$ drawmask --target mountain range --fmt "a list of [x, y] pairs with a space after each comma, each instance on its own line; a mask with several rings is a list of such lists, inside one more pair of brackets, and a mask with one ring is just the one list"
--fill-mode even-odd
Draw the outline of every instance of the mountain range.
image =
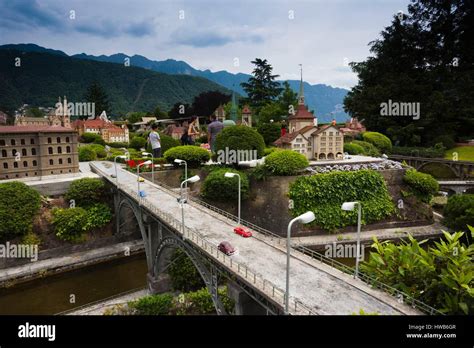
[[[63, 57], [107, 63], [116, 63], [123, 66], [127, 58], [131, 66], [143, 68], [156, 72], [171, 75], [184, 75], [192, 77], [201, 77], [213, 82], [229, 90], [233, 90], [237, 93], [245, 96], [245, 92], [242, 88], [240, 84], [247, 81], [251, 75], [240, 73], [235, 74], [224, 71], [211, 72], [210, 70], [199, 70], [194, 68], [184, 61], [169, 59], [161, 61], [151, 60], [146, 57], [139, 55], [128, 56], [122, 53], [119, 53], [108, 56], [104, 55], [96, 56], [83, 53], [69, 56], [65, 53], [61, 51], [42, 47], [34, 44], [12, 44], [0, 46], [0, 50], [18, 50], [24, 52], [32, 52], [52, 54]], [[312, 85], [304, 81], [305, 100], [311, 110], [313, 110], [318, 117], [320, 123], [329, 122], [334, 118], [339, 122], [344, 121], [348, 116], [342, 109], [343, 100], [348, 90], [329, 86], [322, 84], [318, 84]], [[299, 89], [300, 80], [288, 80], [291, 87], [296, 93]], [[174, 100], [167, 103], [164, 99], [160, 104], [168, 105], [176, 103], [176, 99], [172, 99]], [[190, 100], [180, 100], [187, 103]]]

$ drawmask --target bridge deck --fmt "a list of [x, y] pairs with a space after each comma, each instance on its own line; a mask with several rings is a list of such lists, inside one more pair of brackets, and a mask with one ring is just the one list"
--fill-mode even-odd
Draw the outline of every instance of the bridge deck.
[[[374, 312], [391, 315], [404, 314], [420, 314], [420, 312], [407, 305], [399, 303], [396, 299], [379, 290], [370, 287], [364, 283], [350, 276], [319, 261], [313, 259], [293, 249], [291, 258], [290, 291], [292, 301], [297, 299], [317, 314], [326, 314], [347, 315], [362, 309], [366, 312]], [[232, 232], [236, 223], [224, 217], [220, 217], [210, 210], [192, 202], [184, 205], [185, 223], [187, 227], [200, 233], [204, 239], [214, 245], [216, 250], [219, 243], [224, 240], [228, 241], [237, 249], [237, 253], [231, 257], [234, 262], [246, 265], [248, 269], [260, 275], [268, 284], [272, 284], [281, 289], [285, 289], [286, 261], [286, 251], [283, 246], [269, 242], [263, 235], [254, 231], [255, 238], [243, 238]], [[179, 220], [181, 219], [181, 208], [176, 199], [169, 191], [148, 181], [141, 182], [140, 189], [147, 193], [143, 201]], [[137, 180], [135, 175], [119, 167], [118, 172], [118, 180], [121, 188], [126, 188], [130, 191], [137, 192]], [[116, 173], [112, 162], [90, 162], [94, 170], [114, 184], [115, 180], [110, 176]]]

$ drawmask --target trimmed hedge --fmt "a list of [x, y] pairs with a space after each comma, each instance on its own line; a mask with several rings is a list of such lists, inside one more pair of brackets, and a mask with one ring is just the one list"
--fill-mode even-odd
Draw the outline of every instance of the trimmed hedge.
[[39, 211], [41, 204], [41, 197], [39, 193], [22, 182], [9, 182], [0, 184], [0, 240], [24, 235], [31, 231], [33, 224], [33, 220], [35, 216]]
[[443, 212], [444, 216], [444, 223], [449, 227], [457, 231], [468, 231], [467, 225], [474, 226], [474, 194], [455, 194], [449, 198]]
[[383, 153], [390, 153], [392, 149], [392, 143], [390, 139], [388, 137], [381, 133], [375, 132], [365, 132], [361, 135], [363, 136], [363, 140], [374, 145], [375, 147]]
[[294, 175], [299, 171], [307, 167], [309, 163], [306, 157], [302, 154], [296, 152], [292, 150], [283, 150], [279, 151], [276, 151], [272, 153], [265, 158], [265, 165], [268, 170], [274, 174], [283, 176]]
[[107, 157], [107, 153], [104, 146], [99, 144], [93, 144], [85, 146], [94, 151], [99, 159], [103, 159]]
[[351, 142], [351, 144], [355, 144], [361, 146], [364, 150], [362, 154], [367, 156], [378, 157], [380, 156], [380, 153], [378, 149], [372, 144], [365, 141], [363, 141], [355, 140]]
[[187, 161], [188, 168], [195, 168], [206, 162], [210, 160], [210, 155], [209, 151], [198, 146], [189, 145], [180, 146], [174, 147], [168, 150], [164, 154], [164, 158], [170, 163], [174, 164], [174, 159], [181, 159]]
[[130, 141], [129, 146], [134, 149], [139, 150], [146, 147], [147, 140], [145, 138], [138, 136], [134, 136]]
[[263, 137], [254, 129], [250, 127], [244, 126], [230, 126], [223, 129], [223, 131], [218, 134], [216, 138], [216, 152], [221, 151], [225, 151], [226, 149], [238, 151], [239, 150], [256, 150], [258, 159], [262, 157], [264, 153], [265, 143]]
[[357, 210], [351, 211], [342, 211], [341, 204], [348, 201], [360, 201], [362, 205], [362, 223], [366, 224], [378, 221], [388, 217], [395, 212], [395, 206], [388, 192], [386, 184], [381, 174], [372, 170], [361, 170], [349, 172], [334, 172], [300, 177], [290, 184], [289, 198], [295, 203], [291, 213], [295, 217], [308, 211], [314, 211], [316, 219], [312, 224], [330, 231], [357, 223]]
[[106, 195], [105, 184], [102, 179], [96, 178], [84, 178], [82, 179], [74, 180], [70, 185], [65, 197], [66, 201], [67, 200], [75, 199], [76, 206], [89, 206], [103, 201], [106, 199]]
[[431, 175], [419, 172], [414, 169], [408, 169], [404, 176], [403, 180], [410, 188], [411, 192], [423, 202], [429, 203], [434, 195], [439, 191], [439, 184]]
[[79, 161], [82, 162], [93, 161], [97, 159], [97, 155], [95, 151], [89, 146], [80, 146], [79, 149]]
[[404, 147], [392, 146], [392, 154], [402, 155], [407, 156], [413, 156], [431, 158], [444, 158], [445, 149], [444, 146], [436, 145], [437, 146], [427, 148], [421, 147]]
[[357, 144], [353, 143], [345, 143], [344, 146], [344, 152], [346, 152], [351, 155], [359, 155], [364, 153], [364, 148], [361, 146]]
[[244, 199], [248, 197], [249, 189], [249, 182], [247, 174], [230, 168], [214, 169], [206, 178], [202, 186], [201, 191], [202, 196], [209, 199], [220, 201], [229, 201], [234, 202], [238, 197], [238, 177], [229, 178], [225, 177], [225, 173], [228, 172], [236, 173], [240, 174], [241, 180], [241, 198]]
[[92, 143], [95, 141], [103, 140], [99, 134], [85, 132], [85, 133], [82, 134], [80, 138], [80, 142], [85, 143]]

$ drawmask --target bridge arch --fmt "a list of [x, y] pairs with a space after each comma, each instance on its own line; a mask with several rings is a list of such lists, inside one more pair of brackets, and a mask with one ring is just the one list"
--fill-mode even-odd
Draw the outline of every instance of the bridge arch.
[[122, 197], [118, 205], [116, 213], [117, 219], [117, 233], [120, 234], [122, 230], [122, 225], [120, 221], [120, 217], [124, 216], [122, 209], [127, 208], [132, 212], [136, 222], [137, 222], [141, 235], [144, 241], [147, 242], [147, 236], [139, 208], [128, 198]]
[[436, 161], [431, 162], [427, 161], [428, 162], [422, 162], [417, 165], [415, 169], [419, 171], [422, 171], [423, 168], [427, 166], [432, 166], [430, 165], [437, 164], [443, 166], [444, 168], [448, 168], [454, 175], [455, 177], [459, 177], [459, 174], [456, 169], [451, 166], [451, 165], [441, 162], [434, 162]]
[[223, 305], [218, 296], [217, 271], [212, 268], [211, 265], [209, 269], [203, 262], [202, 259], [185, 241], [178, 237], [171, 235], [170, 236], [163, 238], [159, 244], [153, 257], [152, 275], [156, 279], [168, 266], [164, 261], [165, 251], [171, 248], [180, 248], [192, 262], [203, 280], [211, 296], [215, 308], [218, 315], [223, 315], [227, 314]]

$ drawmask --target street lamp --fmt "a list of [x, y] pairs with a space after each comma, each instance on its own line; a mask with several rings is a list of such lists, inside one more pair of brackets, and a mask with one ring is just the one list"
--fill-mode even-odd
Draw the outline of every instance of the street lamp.
[[[178, 164], [179, 165], [180, 165], [184, 164], [185, 166], [185, 175], [184, 179], [187, 180], [187, 162], [184, 160], [179, 159], [175, 159], [174, 162]], [[186, 181], [186, 186], [185, 186], [187, 190], [187, 183]]]
[[232, 178], [236, 176], [238, 177], [238, 223], [240, 226], [241, 216], [241, 177], [239, 174], [231, 172], [226, 172], [225, 175], [226, 178]]
[[142, 155], [145, 156], [151, 156], [152, 160], [152, 181], [154, 184], [154, 157], [152, 153], [144, 152], [142, 152]]
[[115, 174], [116, 182], [117, 187], [118, 185], [118, 181], [117, 164], [116, 159], [119, 158], [123, 159], [127, 159], [127, 156], [123, 155], [118, 155], [114, 157]]
[[347, 211], [352, 211], [354, 210], [356, 205], [358, 206], [358, 214], [357, 233], [357, 245], [356, 258], [356, 262], [355, 277], [358, 278], [359, 262], [360, 242], [361, 220], [361, 203], [357, 201], [353, 201], [355, 202], [344, 202], [341, 207], [342, 210]]
[[140, 193], [140, 176], [139, 172], [140, 166], [144, 165], [148, 165], [152, 163], [149, 159], [148, 161], [147, 161], [137, 164], [137, 181], [138, 195], [141, 196]]
[[184, 206], [185, 200], [182, 193], [182, 189], [184, 184], [188, 182], [193, 183], [194, 183], [200, 180], [200, 176], [196, 175], [184, 181], [181, 184], [180, 202], [181, 206], [182, 214], [182, 226], [183, 240], [185, 237], [185, 232], [184, 213]]
[[299, 222], [303, 224], [307, 224], [315, 220], [315, 214], [311, 211], [309, 211], [291, 220], [288, 226], [287, 233], [287, 257], [286, 280], [286, 289], [285, 310], [285, 314], [289, 314], [289, 281], [290, 261], [290, 251], [291, 229], [294, 222]]

